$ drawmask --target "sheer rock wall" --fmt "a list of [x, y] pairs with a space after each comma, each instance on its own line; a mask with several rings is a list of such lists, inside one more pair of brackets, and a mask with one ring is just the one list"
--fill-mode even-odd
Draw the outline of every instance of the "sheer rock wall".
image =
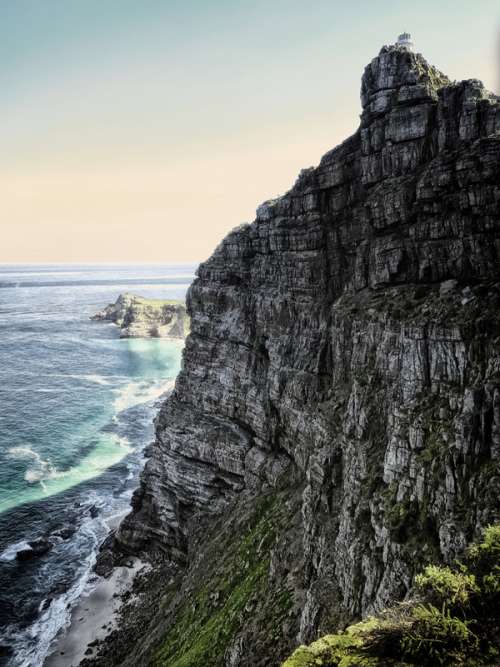
[[[277, 563], [272, 575], [286, 577], [297, 601], [295, 630], [300, 640], [312, 639], [320, 630], [377, 609], [408, 592], [414, 572], [426, 561], [452, 561], [479, 530], [496, 517], [500, 487], [500, 262], [500, 102], [476, 80], [452, 83], [419, 55], [398, 47], [385, 47], [363, 72], [361, 96], [363, 109], [359, 131], [323, 157], [318, 167], [304, 170], [288, 194], [259, 206], [256, 221], [233, 230], [200, 268], [187, 298], [191, 329], [175, 391], [162, 408], [156, 424], [156, 437], [129, 515], [117, 535], [122, 547], [185, 558], [196, 514], [229, 511], [237, 495], [255, 496], [283, 481], [300, 490], [300, 521], [289, 525], [302, 546], [293, 578]], [[245, 664], [243, 649], [227, 659], [227, 664]], [[252, 639], [243, 629], [235, 646], [251, 646]]]

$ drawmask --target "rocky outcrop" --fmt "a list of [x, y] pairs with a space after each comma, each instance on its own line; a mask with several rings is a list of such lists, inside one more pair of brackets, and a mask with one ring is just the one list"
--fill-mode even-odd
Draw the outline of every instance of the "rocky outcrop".
[[33, 541], [27, 542], [27, 547], [19, 550], [16, 554], [16, 559], [19, 561], [23, 561], [30, 560], [37, 557], [42, 556], [49, 552], [54, 546], [51, 542], [45, 539], [39, 539]]
[[175, 390], [162, 408], [156, 423], [156, 439], [133, 501], [133, 512], [120, 527], [117, 540], [122, 548], [160, 553], [189, 561], [203, 559], [203, 543], [195, 555], [190, 551], [200, 514], [237, 512], [238, 498], [258, 497], [283, 484], [288, 491], [288, 525], [280, 523], [266, 549], [268, 582], [281, 582], [293, 600], [277, 633], [255, 643], [256, 634], [244, 620], [235, 625], [216, 664], [237, 665], [277, 664], [263, 657], [279, 655], [291, 641], [308, 641], [407, 595], [415, 572], [430, 561], [452, 562], [482, 528], [497, 517], [500, 486], [500, 102], [476, 80], [452, 83], [420, 56], [399, 47], [385, 47], [364, 71], [361, 94], [363, 109], [359, 131], [323, 157], [318, 167], [304, 170], [288, 194], [259, 206], [256, 221], [233, 230], [199, 270], [186, 300], [192, 324]]
[[120, 338], [141, 337], [178, 338], [184, 339], [189, 330], [189, 317], [187, 316], [185, 304], [180, 301], [149, 299], [125, 293], [120, 295], [114, 304], [110, 304], [103, 310], [94, 315], [91, 319], [110, 321], [120, 327]]

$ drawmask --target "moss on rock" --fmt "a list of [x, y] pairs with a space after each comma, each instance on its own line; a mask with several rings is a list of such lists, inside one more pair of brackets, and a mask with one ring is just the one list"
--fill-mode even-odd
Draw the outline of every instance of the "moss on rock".
[[185, 599], [175, 612], [174, 622], [170, 627], [161, 646], [154, 656], [153, 664], [159, 667], [205, 667], [225, 664], [224, 657], [241, 628], [251, 619], [255, 607], [265, 601], [268, 621], [268, 633], [280, 636], [282, 623], [293, 603], [291, 593], [282, 587], [275, 587], [270, 579], [270, 549], [276, 538], [280, 527], [286, 520], [286, 514], [281, 504], [279, 494], [272, 494], [259, 499], [254, 511], [235, 540], [230, 542], [215, 571], [207, 573], [205, 585], [196, 590], [190, 598]]

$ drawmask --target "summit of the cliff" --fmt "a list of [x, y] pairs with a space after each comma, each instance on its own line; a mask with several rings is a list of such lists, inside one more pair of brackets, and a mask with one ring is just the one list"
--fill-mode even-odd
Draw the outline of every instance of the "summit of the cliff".
[[386, 111], [389, 107], [399, 103], [410, 103], [428, 99], [436, 99], [438, 90], [451, 83], [449, 78], [426, 60], [420, 53], [415, 53], [397, 44], [383, 47], [378, 54], [366, 67], [362, 78], [361, 93], [361, 101], [363, 109], [363, 118]]

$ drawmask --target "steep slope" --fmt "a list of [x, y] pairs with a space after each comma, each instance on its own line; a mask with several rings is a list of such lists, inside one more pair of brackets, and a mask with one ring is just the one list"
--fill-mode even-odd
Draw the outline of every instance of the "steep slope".
[[[359, 131], [323, 157], [318, 167], [304, 170], [285, 196], [260, 206], [254, 223], [234, 229], [200, 268], [186, 300], [192, 325], [175, 391], [162, 408], [156, 423], [156, 437], [129, 515], [116, 535], [119, 548], [165, 555], [189, 563], [185, 581], [191, 581], [191, 592], [199, 583], [191, 564], [211, 552], [211, 538], [199, 536], [199, 517], [224, 511], [230, 527], [243, 504], [280, 486], [287, 497], [289, 524], [280, 522], [267, 552], [270, 587], [285, 582], [292, 601], [277, 635], [264, 640], [258, 633], [258, 613], [251, 629], [241, 614], [215, 659], [201, 664], [253, 665], [275, 664], [295, 641], [305, 642], [406, 596], [415, 574], [428, 561], [452, 562], [481, 528], [498, 518], [500, 435], [500, 102], [475, 80], [453, 84], [421, 57], [400, 47], [384, 47], [363, 73], [361, 97], [363, 109]], [[166, 643], [175, 620], [175, 602], [155, 636]], [[199, 664], [170, 658], [158, 664]], [[229, 544], [238, 538], [237, 532], [221, 536]], [[207, 573], [214, 566], [207, 555]]]

